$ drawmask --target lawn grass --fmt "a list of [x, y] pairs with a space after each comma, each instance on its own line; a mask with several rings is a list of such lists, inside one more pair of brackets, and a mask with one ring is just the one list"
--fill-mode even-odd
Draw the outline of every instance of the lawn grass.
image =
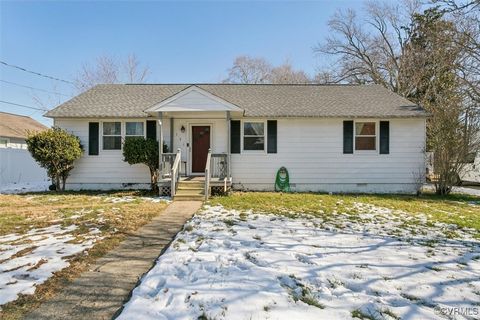
[[[167, 205], [165, 202], [155, 202], [149, 201], [142, 197], [149, 196], [149, 192], [135, 191], [122, 191], [120, 192], [74, 192], [52, 193], [36, 193], [17, 195], [0, 195], [0, 235], [15, 233], [21, 234], [33, 228], [41, 228], [56, 224], [61, 224], [66, 226], [74, 224], [79, 227], [74, 231], [79, 238], [91, 228], [96, 227], [100, 229], [104, 238], [96, 243], [94, 247], [88, 250], [88, 255], [80, 255], [72, 258], [68, 267], [58, 272], [44, 283], [36, 287], [35, 295], [22, 295], [17, 300], [1, 306], [0, 319], [21, 319], [25, 314], [56, 293], [67, 283], [75, 278], [84, 271], [99, 258], [119, 244], [124, 238], [162, 212]], [[115, 203], [114, 198], [130, 197], [132, 201]]]
[[432, 194], [424, 194], [420, 196], [400, 195], [336, 195], [304, 193], [242, 192], [235, 192], [225, 197], [214, 197], [210, 199], [210, 204], [223, 206], [227, 209], [234, 209], [243, 211], [252, 210], [256, 212], [263, 212], [286, 215], [291, 215], [295, 213], [305, 213], [331, 220], [334, 212], [343, 212], [354, 215], [356, 211], [351, 209], [355, 202], [370, 204], [395, 210], [400, 210], [415, 216], [425, 214], [430, 222], [438, 222], [454, 224], [462, 228], [474, 228], [480, 237], [480, 197], [456, 194], [442, 197]]

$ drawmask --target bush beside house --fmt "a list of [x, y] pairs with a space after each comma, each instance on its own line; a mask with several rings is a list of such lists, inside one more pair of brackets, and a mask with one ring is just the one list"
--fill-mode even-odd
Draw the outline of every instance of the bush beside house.
[[83, 152], [83, 148], [78, 137], [69, 133], [65, 130], [58, 128], [53, 128], [42, 132], [29, 134], [26, 140], [27, 147], [32, 156], [41, 166], [47, 170], [48, 175], [54, 183], [57, 190], [65, 191], [65, 184], [70, 172], [74, 167], [73, 165], [74, 161], [80, 158]]

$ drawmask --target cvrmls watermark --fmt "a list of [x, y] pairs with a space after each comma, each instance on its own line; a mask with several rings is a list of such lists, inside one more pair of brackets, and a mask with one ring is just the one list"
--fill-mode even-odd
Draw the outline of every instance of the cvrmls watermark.
[[441, 314], [449, 316], [458, 316], [456, 315], [465, 316], [480, 316], [480, 307], [442, 307], [438, 306], [434, 308], [437, 314]]

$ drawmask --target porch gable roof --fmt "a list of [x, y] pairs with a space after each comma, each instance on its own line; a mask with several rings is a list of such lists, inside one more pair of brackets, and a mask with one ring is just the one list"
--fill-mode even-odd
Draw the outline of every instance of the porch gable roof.
[[171, 112], [180, 111], [187, 112], [218, 111], [233, 111], [242, 112], [243, 109], [213, 94], [194, 85], [191, 85], [183, 90], [148, 108], [144, 111], [148, 113], [157, 112]]

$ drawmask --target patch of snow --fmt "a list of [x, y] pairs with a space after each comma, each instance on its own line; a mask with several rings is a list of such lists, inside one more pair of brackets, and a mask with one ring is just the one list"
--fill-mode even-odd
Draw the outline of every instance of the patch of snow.
[[4, 236], [0, 236], [0, 305], [16, 300], [20, 294], [34, 294], [37, 285], [42, 284], [56, 272], [70, 265], [67, 258], [76, 255], [93, 246], [95, 242], [101, 239], [101, 231], [96, 228], [91, 228], [89, 233], [81, 235], [80, 242], [73, 233], [78, 227], [74, 225], [63, 227], [60, 225], [53, 225], [45, 228], [32, 229], [24, 234], [9, 234]]
[[[468, 308], [479, 311], [480, 291], [480, 242], [474, 239], [467, 230], [458, 230], [458, 239], [446, 239], [441, 231], [449, 225], [437, 224], [430, 226], [421, 225], [426, 216], [411, 218], [412, 224], [404, 235], [397, 228], [408, 217], [389, 209], [358, 203], [354, 207], [363, 216], [358, 220], [352, 220], [348, 214], [339, 213], [331, 220], [303, 215], [291, 218], [251, 212], [246, 215], [234, 210], [226, 210], [221, 207], [207, 207], [188, 222], [169, 248], [158, 260], [155, 266], [145, 275], [118, 319], [196, 319], [201, 315], [214, 319], [352, 319], [352, 312], [370, 316], [374, 319], [430, 319], [449, 318], [439, 313], [442, 308]], [[456, 319], [475, 319], [468, 315], [456, 315]]]
[[172, 202], [171, 197], [165, 196], [159, 196], [155, 197], [141, 197], [142, 200], [149, 201], [154, 203], [165, 202], [169, 203]]
[[[457, 186], [458, 187], [453, 187], [452, 192], [453, 193], [464, 194], [476, 196], [480, 196], [480, 189], [467, 187], [463, 187]], [[434, 186], [431, 184], [426, 184], [428, 185], [424, 185], [422, 189], [425, 191], [427, 191], [434, 192], [435, 190]]]
[[47, 181], [41, 181], [39, 182], [33, 182], [13, 184], [0, 185], [0, 194], [14, 194], [32, 192], [37, 192], [48, 191], [49, 185], [50, 187], [51, 182]]
[[165, 202], [170, 203], [171, 201], [171, 197], [160, 196], [156, 197], [143, 197], [127, 196], [123, 196], [121, 197], [105, 197], [104, 201], [107, 202], [115, 203], [119, 203], [132, 202], [139, 199], [143, 201], [149, 201], [154, 203]]
[[454, 187], [453, 190], [454, 193], [460, 193], [472, 195], [480, 196], [480, 189], [471, 188], [465, 187]]

